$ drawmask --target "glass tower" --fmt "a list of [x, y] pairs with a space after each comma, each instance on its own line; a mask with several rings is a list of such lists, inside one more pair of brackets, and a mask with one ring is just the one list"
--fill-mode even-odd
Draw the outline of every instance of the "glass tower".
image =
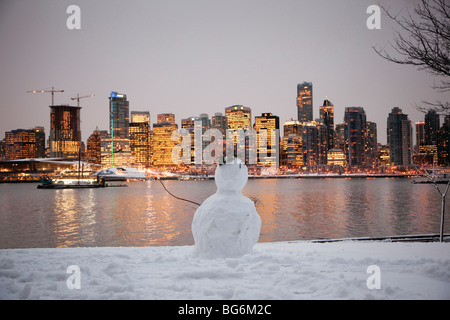
[[312, 82], [304, 82], [297, 85], [297, 102], [298, 120], [302, 122], [307, 122], [313, 120], [313, 89]]

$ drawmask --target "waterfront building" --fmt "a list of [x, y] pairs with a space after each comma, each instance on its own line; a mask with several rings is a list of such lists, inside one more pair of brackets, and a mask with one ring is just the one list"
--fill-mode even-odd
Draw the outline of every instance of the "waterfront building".
[[215, 128], [220, 130], [222, 133], [224, 139], [226, 136], [226, 131], [228, 128], [228, 124], [227, 117], [221, 113], [220, 112], [216, 112], [212, 118], [211, 124], [211, 128]]
[[234, 105], [229, 107], [225, 108], [225, 115], [227, 119], [228, 129], [236, 131], [240, 129], [246, 130], [251, 128], [251, 108], [240, 105]]
[[427, 145], [436, 145], [437, 141], [437, 136], [438, 132], [440, 129], [440, 117], [435, 110], [430, 109], [425, 115], [424, 124], [424, 144]]
[[420, 146], [425, 145], [425, 122], [423, 121], [419, 122], [417, 122], [415, 123], [416, 131], [416, 142], [417, 150]]
[[344, 151], [340, 149], [335, 148], [337, 149], [332, 149], [328, 150], [327, 157], [327, 165], [332, 166], [337, 166], [346, 167], [347, 163], [346, 155]]
[[303, 165], [303, 153], [302, 149], [303, 129], [303, 123], [297, 120], [292, 119], [283, 123], [283, 135], [281, 148], [280, 155], [280, 163], [282, 166], [293, 167], [298, 167]]
[[181, 120], [181, 128], [186, 130], [188, 131], [190, 135], [191, 145], [191, 159], [190, 163], [195, 165], [195, 143], [194, 138], [195, 122], [200, 119], [197, 118], [199, 117], [190, 117]]
[[322, 106], [321, 105], [319, 109], [320, 111], [320, 121], [326, 126], [327, 130], [327, 139], [326, 144], [327, 150], [333, 149], [334, 147], [334, 105], [327, 99], [325, 99]]
[[122, 94], [115, 92], [111, 92], [109, 99], [110, 124], [110, 134], [112, 138], [129, 139], [129, 102], [127, 98], [126, 94]]
[[303, 124], [302, 147], [303, 157], [303, 161], [304, 165], [309, 166], [323, 165], [327, 164], [327, 157], [326, 144], [327, 132], [325, 126], [315, 121], [311, 121]]
[[5, 132], [4, 147], [4, 158], [7, 160], [13, 160], [35, 158], [45, 158], [45, 133], [43, 127], [37, 127], [32, 129], [18, 129], [7, 132]]
[[419, 123], [419, 128], [416, 122], [416, 140], [421, 139], [420, 144], [418, 143], [418, 147], [417, 147], [421, 161], [420, 162], [424, 165], [425, 159], [430, 162], [430, 164], [438, 164], [438, 137], [440, 129], [440, 117], [435, 110], [429, 110], [424, 117], [424, 121]]
[[341, 123], [336, 125], [334, 136], [335, 141], [334, 144], [335, 148], [343, 150], [346, 154], [347, 144], [347, 142], [345, 138], [345, 123]]
[[101, 137], [100, 143], [101, 145], [101, 165], [106, 167], [129, 166], [134, 163], [134, 159], [131, 150], [130, 143], [130, 139], [119, 138], [117, 137], [113, 138], [113, 137], [108, 136], [106, 137]]
[[437, 137], [437, 143], [438, 161], [438, 165], [443, 166], [449, 166], [450, 164], [450, 117], [448, 114], [445, 118], [442, 126], [438, 132]]
[[260, 116], [256, 116], [255, 121], [254, 128], [256, 133], [257, 149], [257, 164], [266, 166], [267, 165], [274, 166], [279, 167], [280, 148], [279, 147], [280, 143], [279, 138], [280, 140], [279, 129], [280, 129], [279, 122], [279, 117], [274, 115], [271, 113], [264, 113]]
[[384, 145], [378, 144], [378, 163], [380, 167], [384, 167], [389, 166], [391, 165], [390, 160], [389, 150], [389, 146], [388, 145]]
[[[240, 105], [233, 105], [225, 108], [225, 115], [227, 118], [228, 127], [227, 134], [227, 139], [233, 140], [235, 153], [238, 157], [245, 158], [245, 162], [248, 164], [256, 164], [256, 139], [251, 123], [251, 108]], [[240, 136], [244, 137], [244, 141], [239, 140]]]
[[89, 162], [97, 164], [101, 164], [101, 142], [102, 138], [106, 138], [110, 136], [106, 130], [100, 130], [99, 131], [98, 126], [89, 137], [87, 141], [86, 151], [85, 156], [85, 160]]
[[364, 154], [365, 156], [364, 163], [366, 166], [375, 167], [378, 165], [378, 152], [377, 131], [377, 127], [376, 123], [367, 120], [366, 125], [366, 130], [365, 143]]
[[[167, 118], [161, 114], [157, 116], [158, 122], [153, 124], [153, 136], [152, 143], [153, 157], [152, 161], [154, 166], [170, 166], [174, 165], [172, 158], [172, 150], [180, 141], [172, 141], [172, 132], [178, 130], [178, 126], [175, 122], [175, 119], [171, 117]], [[171, 122], [163, 121], [167, 120]]]
[[412, 126], [407, 114], [403, 114], [402, 110], [398, 107], [394, 107], [388, 116], [387, 123], [387, 140], [389, 147], [390, 161], [392, 166], [397, 166], [401, 165], [406, 166], [411, 165], [412, 157]]
[[131, 111], [131, 121], [129, 125], [130, 146], [132, 154], [134, 158], [134, 162], [136, 165], [149, 166], [151, 165], [152, 161], [151, 143], [152, 133], [150, 125], [150, 115], [148, 111]]
[[50, 115], [50, 123], [49, 152], [51, 158], [63, 158], [78, 159], [81, 146], [80, 113], [81, 107], [78, 107], [66, 105], [56, 105], [54, 106], [50, 106], [51, 110]]
[[345, 128], [344, 126], [345, 139], [347, 144], [346, 148], [347, 156], [347, 163], [349, 167], [358, 166], [364, 165], [364, 154], [365, 148], [366, 124], [366, 115], [364, 109], [361, 107], [346, 107], [344, 117]]
[[280, 165], [292, 168], [297, 168], [304, 165], [303, 161], [302, 142], [302, 134], [288, 134], [287, 136], [285, 135], [282, 140]]
[[297, 85], [297, 106], [298, 120], [301, 122], [307, 122], [313, 120], [313, 89], [312, 82], [304, 82]]

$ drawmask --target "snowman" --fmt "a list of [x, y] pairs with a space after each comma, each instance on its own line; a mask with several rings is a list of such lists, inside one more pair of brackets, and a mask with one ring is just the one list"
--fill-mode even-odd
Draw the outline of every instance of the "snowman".
[[248, 171], [247, 166], [238, 159], [232, 162], [217, 166], [215, 174], [215, 181], [217, 188], [216, 193], [205, 200], [201, 206], [196, 210], [192, 224], [192, 231], [195, 243], [194, 250], [194, 255], [202, 257], [213, 258], [217, 258], [238, 257], [251, 252], [259, 237], [261, 225], [261, 220], [256, 210], [254, 203], [248, 198], [242, 195], [241, 192], [248, 179]]

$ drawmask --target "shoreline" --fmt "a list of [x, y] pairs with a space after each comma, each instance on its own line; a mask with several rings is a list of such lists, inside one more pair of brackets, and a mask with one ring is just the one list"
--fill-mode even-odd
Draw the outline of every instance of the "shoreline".
[[[411, 178], [420, 177], [419, 175], [407, 174], [366, 174], [360, 173], [362, 174], [303, 174], [281, 175], [249, 175], [247, 179], [317, 179], [364, 179], [387, 178]], [[162, 177], [149, 177], [142, 181], [161, 180], [174, 180], [185, 181], [208, 180], [214, 180], [214, 175], [209, 176], [184, 176]], [[0, 184], [7, 183], [40, 183], [42, 179], [38, 178], [27, 180], [19, 180], [15, 179], [7, 180], [0, 180]], [[131, 183], [134, 179], [129, 179]]]

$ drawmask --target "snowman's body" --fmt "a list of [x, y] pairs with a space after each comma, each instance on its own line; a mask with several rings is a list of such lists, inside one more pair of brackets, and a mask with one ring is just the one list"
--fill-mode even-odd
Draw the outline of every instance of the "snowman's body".
[[235, 257], [250, 253], [258, 240], [261, 226], [261, 220], [252, 201], [248, 198], [242, 195], [241, 192], [248, 179], [248, 171], [245, 164], [234, 163], [236, 164], [225, 164], [217, 167], [215, 175], [215, 181], [218, 189], [216, 193], [205, 200], [195, 213], [192, 225], [192, 231], [195, 243], [194, 252], [195, 255], [206, 257]]

